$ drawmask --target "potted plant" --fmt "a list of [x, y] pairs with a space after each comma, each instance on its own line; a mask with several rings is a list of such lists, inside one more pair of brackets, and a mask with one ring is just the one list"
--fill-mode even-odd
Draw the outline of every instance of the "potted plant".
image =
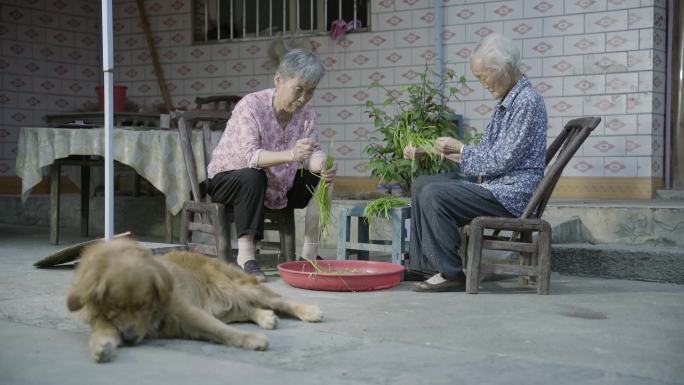
[[[385, 188], [389, 184], [394, 189], [401, 188], [405, 194], [409, 191], [414, 178], [421, 175], [433, 175], [441, 172], [453, 170], [457, 167], [453, 162], [445, 161], [434, 148], [435, 138], [442, 136], [456, 136], [455, 113], [447, 104], [456, 98], [457, 86], [465, 84], [465, 79], [462, 75], [455, 80], [456, 76], [452, 70], [446, 71], [440, 83], [436, 83], [434, 73], [426, 66], [420, 77], [420, 82], [402, 87], [407, 97], [400, 100], [391, 92], [377, 82], [373, 82], [370, 87], [381, 87], [388, 96], [381, 105], [368, 101], [366, 105], [369, 116], [374, 119], [374, 125], [378, 136], [370, 137], [369, 144], [364, 151], [371, 158], [367, 166], [373, 176], [380, 179], [378, 189]], [[428, 154], [419, 160], [403, 159], [403, 149], [409, 144], [415, 147], [422, 147]], [[395, 106], [396, 113], [388, 113], [389, 106]]]

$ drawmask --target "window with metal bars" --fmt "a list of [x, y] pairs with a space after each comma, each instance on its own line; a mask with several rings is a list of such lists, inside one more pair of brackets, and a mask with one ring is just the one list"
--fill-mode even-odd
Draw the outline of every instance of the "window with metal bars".
[[[326, 34], [333, 28], [343, 28], [346, 24], [348, 30], [361, 31], [369, 31], [370, 9], [368, 0], [195, 0], [193, 4], [193, 38], [195, 42], [203, 42], [250, 39], [299, 34]], [[336, 22], [343, 19], [344, 23]]]

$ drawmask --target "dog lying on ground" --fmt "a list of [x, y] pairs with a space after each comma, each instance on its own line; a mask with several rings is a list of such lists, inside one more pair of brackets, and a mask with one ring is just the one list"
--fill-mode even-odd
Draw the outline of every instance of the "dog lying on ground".
[[97, 362], [106, 362], [112, 359], [119, 343], [134, 345], [146, 338], [177, 338], [207, 340], [251, 350], [265, 350], [268, 346], [268, 338], [263, 334], [243, 332], [225, 323], [251, 321], [264, 329], [274, 329], [279, 321], [273, 310], [310, 322], [321, 321], [321, 312], [318, 306], [301, 304], [285, 299], [257, 282], [255, 278], [235, 266], [191, 252], [175, 251], [158, 258], [133, 240], [123, 238], [94, 244], [84, 250], [67, 297], [67, 307], [71, 312], [80, 311], [92, 330], [89, 343], [92, 358]]

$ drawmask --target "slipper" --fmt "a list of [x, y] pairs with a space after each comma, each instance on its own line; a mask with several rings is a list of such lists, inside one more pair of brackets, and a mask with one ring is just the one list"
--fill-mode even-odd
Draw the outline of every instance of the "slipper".
[[438, 273], [439, 277], [436, 275], [425, 281], [419, 282], [413, 287], [413, 291], [418, 292], [461, 292], [465, 291], [465, 275], [461, 274], [457, 278], [452, 280], [446, 279]]
[[243, 269], [246, 273], [255, 277], [259, 283], [266, 281], [266, 277], [264, 272], [263, 272], [258, 264], [255, 260], [249, 260], [244, 263]]
[[427, 273], [422, 271], [410, 269], [408, 269], [404, 271], [403, 281], [424, 281], [430, 278], [433, 274], [434, 273]]

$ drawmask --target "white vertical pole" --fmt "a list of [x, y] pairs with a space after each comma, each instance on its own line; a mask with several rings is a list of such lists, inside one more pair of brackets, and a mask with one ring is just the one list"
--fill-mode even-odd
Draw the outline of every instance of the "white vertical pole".
[[329, 31], [327, 29], [328, 11], [328, 1], [326, 0], [324, 0], [324, 32], [325, 32]]
[[216, 4], [217, 24], [217, 40], [221, 41], [221, 9], [220, 4], [221, 6], [221, 1], [219, 0]]
[[242, 18], [243, 30], [242, 39], [243, 41], [246, 37], [247, 32], [246, 27], [246, 0], [242, 0]]
[[269, 36], [272, 36], [273, 34], [273, 0], [269, 0]]
[[113, 207], [113, 170], [113, 102], [112, 98], [113, 88], [113, 55], [112, 0], [102, 0], [102, 27], [103, 49], [102, 61], [104, 78], [104, 93], [105, 99], [104, 118], [104, 151], [105, 185], [105, 229], [104, 238], [108, 240], [113, 238], [114, 216]]
[[435, 59], [434, 68], [437, 78], [436, 80], [440, 87], [439, 91], [441, 96], [443, 89], [444, 58], [444, 54], [442, 37], [443, 17], [441, 0], [435, 0], [434, 5], [434, 16], [435, 20], [434, 25], [434, 42], [436, 55]]
[[314, 0], [310, 0], [310, 32], [313, 32], [314, 28]]
[[234, 14], [234, 7], [233, 0], [230, 0], [230, 39], [232, 40], [234, 39], [233, 30], [233, 23], [235, 15]]
[[282, 34], [284, 37], [286, 29], [286, 0], [283, 0], [283, 8], [282, 6], [283, 17]]
[[256, 29], [255, 36], [258, 37], [259, 37], [259, 32], [260, 26], [259, 21], [259, 0], [257, 0], [256, 3]]
[[300, 22], [300, 0], [296, 0], [296, 27], [295, 31], [299, 31], [301, 27]]

